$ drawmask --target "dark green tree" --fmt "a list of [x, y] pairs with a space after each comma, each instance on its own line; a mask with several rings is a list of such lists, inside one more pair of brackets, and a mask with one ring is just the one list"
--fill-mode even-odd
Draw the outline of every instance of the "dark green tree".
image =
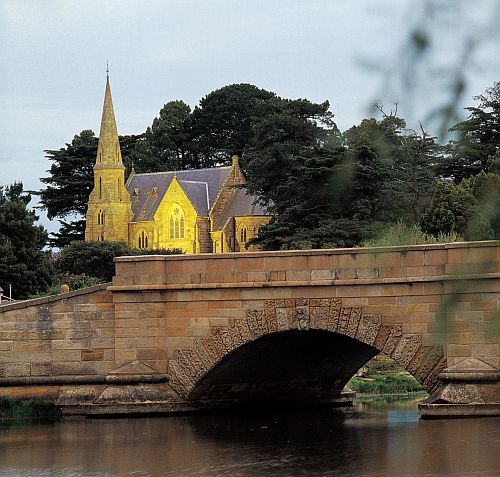
[[463, 236], [466, 236], [467, 227], [474, 213], [477, 201], [473, 194], [467, 188], [460, 184], [458, 185], [448, 182], [441, 182], [436, 185], [435, 193], [429, 208], [426, 212], [423, 217], [421, 226], [423, 231], [432, 235], [447, 234], [456, 233]]
[[249, 84], [234, 84], [226, 86], [212, 92], [200, 100], [200, 104], [193, 110], [189, 123], [189, 131], [191, 146], [191, 151], [196, 160], [198, 167], [213, 167], [219, 165], [227, 164], [232, 154], [242, 155], [247, 145], [254, 134], [253, 127], [257, 119], [261, 118], [269, 114], [275, 104], [276, 94]]
[[[314, 112], [310, 103], [300, 115], [285, 109], [278, 114], [270, 115], [257, 124], [255, 139], [256, 143], [245, 156], [249, 181], [248, 188], [268, 205], [274, 216], [272, 223], [263, 229], [255, 241], [267, 248], [307, 248], [355, 246], [375, 236], [389, 225], [401, 220], [411, 223], [419, 222], [432, 197], [436, 158], [439, 153], [439, 145], [423, 130], [419, 133], [407, 129], [405, 122], [394, 113], [384, 116], [381, 120], [367, 119], [340, 135], [335, 126], [325, 127], [332, 118], [324, 115], [328, 108]], [[294, 103], [295, 107], [303, 108], [307, 104]]]
[[164, 105], [159, 114], [153, 121], [152, 126], [148, 127], [143, 137], [135, 143], [135, 147], [130, 157], [137, 172], [155, 172], [171, 170], [178, 170], [196, 167], [189, 149], [189, 129], [188, 122], [191, 111], [190, 107], [182, 101], [170, 101]]
[[450, 129], [458, 137], [448, 145], [447, 154], [439, 166], [438, 172], [444, 177], [453, 179], [456, 184], [463, 179], [477, 174], [482, 171], [489, 172], [494, 172], [495, 163], [492, 159], [497, 155], [500, 148], [500, 82], [496, 82], [492, 87], [487, 89], [485, 93], [474, 98], [480, 105], [466, 108], [470, 116], [464, 121], [460, 122]]
[[394, 223], [401, 219], [409, 223], [418, 223], [432, 196], [436, 158], [440, 150], [433, 137], [429, 136], [422, 127], [421, 134], [406, 128], [406, 122], [394, 113], [384, 116], [382, 120], [370, 119], [363, 120], [359, 126], [355, 126], [344, 133], [345, 143], [347, 150], [346, 161], [351, 164], [352, 174], [351, 193], [349, 199], [351, 206], [350, 214], [352, 218], [373, 223]]
[[114, 258], [118, 256], [154, 254], [159, 255], [179, 254], [183, 251], [176, 249], [160, 249], [142, 250], [131, 248], [125, 242], [119, 242], [75, 241], [62, 249], [60, 254], [56, 262], [56, 270], [59, 274], [78, 275], [84, 275], [88, 277], [95, 277], [104, 282], [111, 281], [115, 271]]
[[304, 100], [283, 100], [278, 98], [273, 101], [273, 112], [256, 121], [254, 125], [254, 134], [249, 143], [243, 161], [247, 174], [247, 189], [258, 197], [273, 215], [273, 222], [268, 226], [263, 228], [256, 242], [269, 249], [284, 248], [307, 248], [316, 247], [325, 242], [325, 230], [320, 231], [319, 226], [329, 215], [330, 200], [328, 184], [332, 171], [343, 151], [338, 139], [339, 133], [333, 121], [328, 102], [317, 104]]
[[54, 234], [50, 242], [53, 246], [61, 247], [74, 240], [83, 238], [85, 229], [85, 214], [89, 195], [93, 186], [93, 175], [92, 171], [97, 151], [98, 140], [91, 130], [84, 130], [79, 135], [75, 135], [71, 143], [66, 144], [66, 147], [58, 150], [45, 150], [46, 156], [52, 163], [49, 172], [49, 176], [41, 179], [42, 183], [47, 184], [47, 187], [39, 192], [41, 207], [46, 210], [49, 220], [60, 218], [61, 230]]
[[111, 281], [115, 268], [113, 259], [117, 256], [121, 256], [128, 255], [130, 250], [127, 244], [120, 242], [94, 242], [74, 241], [62, 249], [56, 263], [56, 268], [59, 273], [66, 273], [72, 275], [85, 275], [99, 278], [102, 282]]
[[22, 183], [16, 183], [6, 187], [0, 187], [0, 286], [6, 291], [9, 284], [11, 284], [13, 297], [20, 299], [47, 289], [51, 280], [52, 267], [48, 253], [43, 251], [47, 238], [47, 233], [43, 227], [35, 223], [39, 219], [33, 211], [28, 209], [28, 205], [31, 199], [30, 195], [23, 193]]
[[465, 188], [473, 194], [477, 201], [477, 205], [474, 210], [474, 213], [467, 228], [466, 237], [471, 240], [479, 240], [500, 239], [500, 174], [482, 172], [468, 179], [464, 179], [461, 184]]

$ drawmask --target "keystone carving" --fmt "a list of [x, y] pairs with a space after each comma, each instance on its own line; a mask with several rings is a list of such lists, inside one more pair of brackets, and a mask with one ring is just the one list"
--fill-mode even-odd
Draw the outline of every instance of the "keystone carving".
[[219, 362], [237, 348], [262, 336], [277, 332], [295, 329], [305, 331], [314, 329], [331, 331], [348, 336], [373, 347], [393, 358], [419, 380], [430, 392], [438, 385], [438, 375], [446, 365], [442, 346], [423, 346], [421, 334], [402, 334], [402, 323], [383, 324], [383, 316], [375, 314], [364, 314], [361, 306], [343, 307], [341, 298], [312, 299], [300, 298], [298, 299], [286, 299], [266, 300], [262, 309], [246, 309], [245, 318], [232, 318], [227, 327], [212, 327], [208, 336], [195, 339], [192, 348], [176, 349], [169, 363], [170, 385], [182, 398], [187, 399], [199, 381]]

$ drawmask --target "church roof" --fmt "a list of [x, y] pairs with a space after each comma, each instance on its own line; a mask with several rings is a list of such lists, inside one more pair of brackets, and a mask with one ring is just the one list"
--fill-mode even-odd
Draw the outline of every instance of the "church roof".
[[200, 169], [139, 174], [135, 174], [127, 184], [127, 188], [132, 199], [133, 221], [145, 221], [152, 220], [154, 215], [174, 177], [178, 179], [180, 185], [199, 215], [206, 217], [224, 181], [232, 168], [228, 167]]
[[257, 197], [246, 193], [246, 190], [242, 188], [235, 188], [226, 208], [225, 209], [214, 225], [214, 230], [221, 230], [229, 219], [233, 217], [244, 216], [260, 216], [269, 215], [261, 205], [257, 203]]

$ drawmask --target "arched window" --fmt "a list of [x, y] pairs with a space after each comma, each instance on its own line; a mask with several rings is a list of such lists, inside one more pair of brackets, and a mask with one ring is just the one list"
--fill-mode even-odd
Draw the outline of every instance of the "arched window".
[[170, 239], [183, 239], [185, 236], [185, 220], [183, 211], [180, 207], [176, 206], [173, 210], [169, 218], [169, 235]]
[[247, 229], [246, 225], [243, 225], [240, 229], [240, 242], [242, 243], [246, 243], [247, 239]]
[[104, 212], [101, 210], [99, 210], [97, 216], [97, 225], [104, 225]]
[[169, 221], [169, 235], [170, 239], [174, 239], [175, 238], [174, 229], [174, 219], [173, 215], [171, 215]]
[[102, 179], [100, 176], [99, 181], [99, 198], [102, 198]]
[[148, 236], [147, 234], [144, 230], [140, 232], [138, 239], [138, 248], [140, 249], [144, 249], [148, 248]]

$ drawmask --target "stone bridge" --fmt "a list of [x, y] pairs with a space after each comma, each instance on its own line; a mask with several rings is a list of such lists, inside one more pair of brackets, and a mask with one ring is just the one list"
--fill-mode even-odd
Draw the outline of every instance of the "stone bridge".
[[53, 399], [68, 412], [92, 414], [188, 411], [212, 407], [274, 402], [342, 404], [353, 400], [345, 385], [355, 372], [379, 352], [394, 358], [433, 395], [420, 407], [423, 415], [500, 414], [499, 360], [500, 306], [500, 242], [474, 242], [424, 246], [172, 256], [117, 257], [113, 283], [50, 297], [0, 306], [0, 394]]

